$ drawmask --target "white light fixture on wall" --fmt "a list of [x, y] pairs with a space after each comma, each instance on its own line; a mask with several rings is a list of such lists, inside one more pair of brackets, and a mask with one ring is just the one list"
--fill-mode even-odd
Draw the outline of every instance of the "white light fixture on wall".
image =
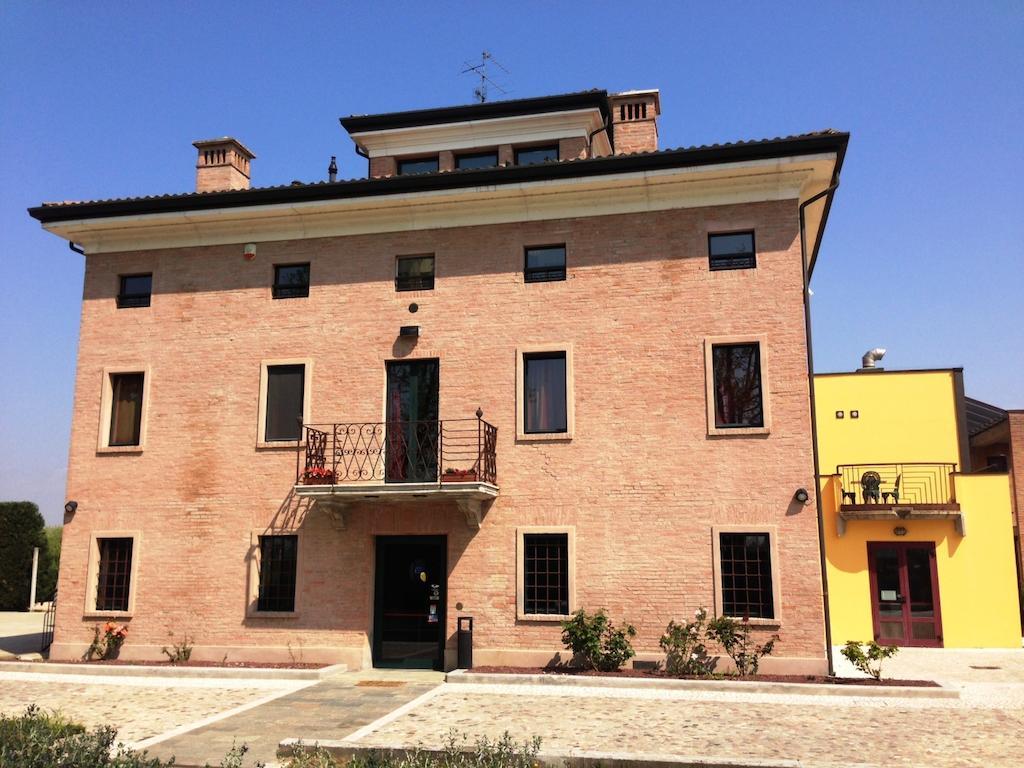
[[244, 245], [243, 256], [246, 261], [251, 261], [255, 260], [256, 256], [256, 243], [249, 243]]

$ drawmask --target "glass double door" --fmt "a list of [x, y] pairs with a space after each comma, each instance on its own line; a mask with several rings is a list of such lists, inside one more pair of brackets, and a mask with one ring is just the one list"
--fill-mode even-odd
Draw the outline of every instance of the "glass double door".
[[943, 645], [935, 550], [934, 543], [896, 542], [870, 542], [868, 552], [874, 634], [877, 642], [884, 645], [939, 647]]

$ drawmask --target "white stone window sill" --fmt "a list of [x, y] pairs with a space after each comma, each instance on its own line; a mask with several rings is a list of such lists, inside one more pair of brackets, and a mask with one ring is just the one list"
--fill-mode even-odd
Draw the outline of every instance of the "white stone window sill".
[[88, 611], [83, 614], [83, 620], [104, 619], [104, 620], [117, 619], [129, 619], [133, 618], [133, 611]]
[[127, 445], [125, 446], [102, 446], [96, 449], [98, 454], [139, 454], [143, 452], [143, 445]]

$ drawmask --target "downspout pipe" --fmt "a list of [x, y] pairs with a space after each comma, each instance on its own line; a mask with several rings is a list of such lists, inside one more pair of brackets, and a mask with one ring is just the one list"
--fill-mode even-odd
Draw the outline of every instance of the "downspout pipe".
[[85, 251], [80, 247], [76, 245], [73, 241], [68, 241], [69, 249], [81, 255], [85, 255]]
[[807, 352], [807, 360], [813, 460], [816, 486], [815, 491], [819, 547], [819, 554], [822, 584], [826, 656], [829, 676], [834, 676], [834, 665], [830, 619], [829, 596], [822, 501], [821, 496], [818, 439], [816, 412], [810, 304], [810, 286], [809, 261], [806, 246], [805, 208], [827, 195], [826, 210], [831, 206], [832, 198], [839, 185], [839, 180], [834, 178], [831, 185], [799, 205], [799, 226], [800, 242], [803, 270], [803, 295]]

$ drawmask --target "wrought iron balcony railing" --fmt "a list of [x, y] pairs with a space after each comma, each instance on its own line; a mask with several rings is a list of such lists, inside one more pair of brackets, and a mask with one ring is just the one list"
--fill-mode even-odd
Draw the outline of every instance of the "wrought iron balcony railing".
[[898, 506], [952, 505], [956, 503], [953, 475], [957, 465], [950, 463], [880, 463], [876, 464], [839, 465], [836, 470], [841, 479], [841, 506], [887, 505]]
[[304, 424], [302, 430], [305, 447], [300, 444], [297, 460], [296, 483], [309, 485], [333, 485], [364, 482], [407, 483], [482, 482], [496, 485], [496, 450], [497, 428], [482, 420], [482, 413], [478, 412], [477, 418], [428, 421], [401, 421], [358, 423]]

